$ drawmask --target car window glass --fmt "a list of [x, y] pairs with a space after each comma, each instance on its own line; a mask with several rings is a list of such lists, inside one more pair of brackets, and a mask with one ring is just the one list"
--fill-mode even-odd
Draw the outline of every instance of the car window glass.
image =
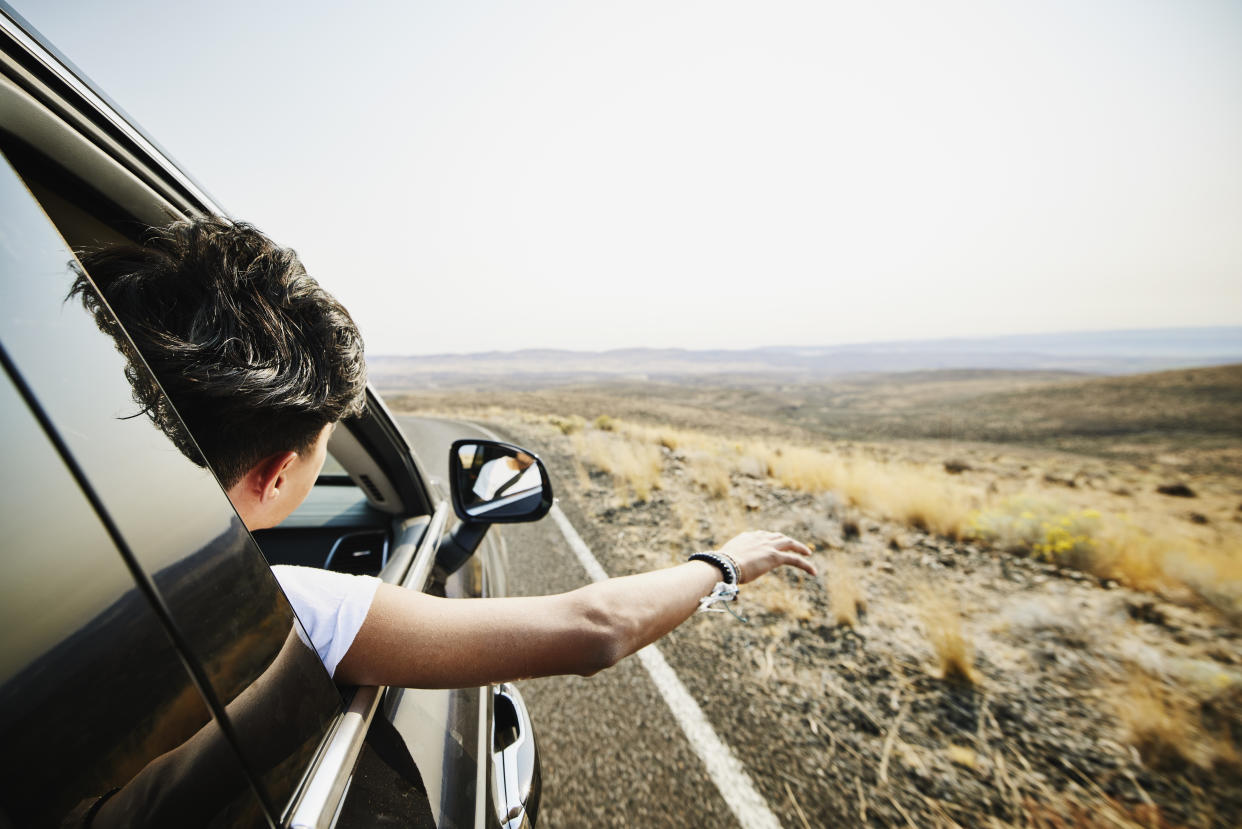
[[[286, 805], [341, 704], [341, 697], [312, 649], [265, 562], [211, 473], [190, 461], [140, 412], [126, 378], [126, 361], [78, 301], [65, 302], [75, 273], [73, 256], [7, 164], [0, 166], [0, 200], [6, 220], [0, 232], [0, 341], [97, 492], [104, 510], [120, 529], [134, 558], [132, 562], [155, 590], [185, 642], [191, 662], [205, 676], [205, 693], [240, 724], [235, 729], [246, 761], [260, 778], [264, 793], [273, 804]], [[266, 725], [261, 729], [240, 727], [241, 721]], [[131, 370], [147, 371], [141, 362]]]
[[348, 482], [348, 472], [336, 457], [330, 451], [327, 456], [319, 477], [322, 483], [325, 479], [338, 484], [343, 477]]
[[0, 812], [16, 826], [69, 826], [88, 809], [98, 809], [95, 826], [266, 825], [267, 821], [230, 744], [222, 737], [165, 632], [88, 502], [4, 372], [0, 370], [0, 432], [4, 437], [6, 474], [0, 477], [0, 524], [5, 530], [5, 549], [0, 574], [0, 728]]

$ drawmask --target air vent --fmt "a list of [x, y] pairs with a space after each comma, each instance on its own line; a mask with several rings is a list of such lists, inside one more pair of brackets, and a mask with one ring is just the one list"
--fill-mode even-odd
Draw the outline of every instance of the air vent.
[[384, 503], [385, 499], [382, 493], [368, 475], [361, 473], [358, 477], [359, 482], [365, 489], [372, 499], [374, 501], [378, 503]]

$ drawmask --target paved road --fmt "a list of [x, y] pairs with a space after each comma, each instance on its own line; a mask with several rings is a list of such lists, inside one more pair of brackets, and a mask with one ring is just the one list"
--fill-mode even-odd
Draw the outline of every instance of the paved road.
[[[729, 827], [738, 825], [651, 680], [635, 657], [591, 678], [555, 677], [524, 681], [520, 686], [535, 724], [542, 758], [544, 796], [539, 822], [541, 828], [597, 826], [678, 827], [696, 826]], [[503, 530], [508, 549], [510, 593], [524, 595], [538, 595], [572, 590], [590, 581], [556, 526], [547, 519], [534, 524], [508, 525]], [[456, 438], [484, 435], [467, 423], [400, 416], [396, 418], [429, 474], [446, 480], [448, 445]]]

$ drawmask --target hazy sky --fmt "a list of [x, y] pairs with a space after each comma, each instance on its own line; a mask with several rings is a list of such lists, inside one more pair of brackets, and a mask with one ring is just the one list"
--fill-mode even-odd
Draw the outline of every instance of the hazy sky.
[[373, 353], [427, 353], [532, 347], [605, 348], [625, 346], [744, 347], [1045, 331], [1242, 323], [1242, 2], [1069, 0], [1065, 2], [623, 2], [371, 3], [19, 0], [14, 4], [233, 213], [297, 249], [313, 273], [352, 310]]

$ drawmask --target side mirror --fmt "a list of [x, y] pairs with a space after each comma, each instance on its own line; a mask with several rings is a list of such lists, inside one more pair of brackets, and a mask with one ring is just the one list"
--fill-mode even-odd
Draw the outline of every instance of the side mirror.
[[472, 439], [454, 441], [450, 449], [449, 468], [450, 488], [455, 513], [465, 523], [511, 523], [535, 521], [547, 514], [553, 503], [553, 494], [549, 476], [543, 462], [532, 453], [518, 447], [496, 441]]
[[449, 468], [450, 490], [454, 509], [461, 522], [442, 543], [437, 554], [437, 564], [448, 573], [456, 571], [475, 553], [491, 523], [533, 522], [547, 514], [553, 503], [553, 492], [546, 468], [537, 456], [518, 447], [496, 441], [475, 439], [463, 439], [454, 442], [450, 449]]

